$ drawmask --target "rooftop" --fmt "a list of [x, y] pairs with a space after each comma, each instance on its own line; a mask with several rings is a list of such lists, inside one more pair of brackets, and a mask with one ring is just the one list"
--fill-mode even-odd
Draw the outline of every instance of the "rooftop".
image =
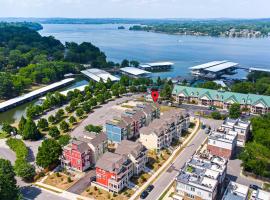
[[210, 67], [205, 69], [206, 70], [212, 72], [217, 72], [230, 68], [234, 67], [238, 65], [238, 63], [230, 62], [226, 62], [224, 63]]
[[102, 82], [107, 82], [107, 79], [110, 78], [112, 82], [113, 81], [119, 81], [119, 78], [115, 76], [114, 76], [107, 72], [103, 70], [95, 68], [90, 68], [92, 69], [87, 69], [80, 72], [97, 82], [99, 82], [101, 78], [104, 81]]
[[145, 150], [145, 147], [139, 142], [135, 142], [127, 140], [122, 140], [120, 144], [117, 147], [115, 151], [116, 154], [124, 155], [131, 154], [135, 159], [139, 156], [141, 152]]
[[28, 93], [12, 99], [5, 101], [1, 103], [0, 104], [0, 110], [4, 109], [6, 107], [13, 105], [13, 104], [21, 102], [35, 96], [40, 94], [51, 90], [58, 87], [66, 84], [75, 80], [74, 78], [70, 78], [57, 82], [56, 82], [47, 86], [41, 88]]
[[154, 67], [167, 66], [171, 66], [175, 64], [171, 62], [151, 62], [153, 63], [149, 63], [141, 64], [140, 67], [143, 68], [149, 68]]
[[96, 166], [97, 167], [106, 171], [111, 172], [115, 172], [115, 169], [120, 169], [127, 160], [127, 158], [125, 156], [109, 152], [105, 152], [102, 157], [97, 161]]
[[202, 64], [195, 66], [189, 68], [192, 70], [203, 69], [218, 65], [223, 63], [228, 62], [224, 60], [222, 61], [214, 61], [203, 64]]
[[152, 73], [138, 68], [132, 67], [123, 67], [125, 68], [121, 68], [120, 70], [129, 74], [131, 74], [137, 76], [147, 74], [148, 74]]
[[210, 132], [210, 133], [208, 138], [211, 139], [225, 142], [230, 143], [232, 143], [235, 139], [237, 136], [237, 132], [233, 131], [228, 131], [230, 132], [225, 133], [214, 131]]
[[248, 194], [248, 187], [244, 185], [234, 182], [231, 181], [228, 186], [223, 196], [223, 200], [246, 200], [246, 198]]
[[259, 200], [270, 200], [270, 192], [269, 192], [259, 189], [258, 191], [257, 189], [257, 194], [256, 198]]

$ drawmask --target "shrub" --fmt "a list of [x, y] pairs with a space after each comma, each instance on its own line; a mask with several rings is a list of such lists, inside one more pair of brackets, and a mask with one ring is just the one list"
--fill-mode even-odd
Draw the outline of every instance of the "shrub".
[[218, 120], [222, 119], [222, 117], [219, 111], [215, 111], [211, 113], [211, 117], [214, 119]]
[[23, 180], [28, 181], [32, 181], [35, 175], [36, 175], [34, 166], [28, 163], [26, 160], [22, 159], [18, 159], [15, 161], [14, 170], [18, 176], [22, 178]]
[[26, 159], [28, 155], [28, 150], [26, 146], [22, 140], [13, 138], [9, 138], [6, 142], [6, 143], [10, 148], [10, 149], [16, 153], [17, 160], [18, 159]]
[[71, 177], [68, 177], [67, 179], [68, 183], [71, 183], [72, 181]]
[[68, 135], [62, 135], [58, 138], [58, 142], [61, 146], [65, 146], [70, 142], [68, 141], [72, 138]]
[[102, 127], [101, 126], [97, 126], [90, 124], [86, 126], [85, 125], [85, 130], [89, 132], [101, 133], [100, 132], [102, 131]]

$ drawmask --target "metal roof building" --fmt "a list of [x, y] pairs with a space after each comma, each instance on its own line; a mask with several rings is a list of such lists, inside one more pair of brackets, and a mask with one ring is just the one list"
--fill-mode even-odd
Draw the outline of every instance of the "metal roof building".
[[83, 72], [83, 74], [97, 82], [99, 82], [101, 78], [104, 81], [102, 82], [107, 82], [107, 79], [110, 78], [112, 82], [113, 81], [119, 81], [119, 78], [115, 76], [114, 76], [107, 72], [103, 70], [95, 68], [91, 68], [93, 69], [89, 69], [81, 71], [82, 74]]
[[171, 62], [151, 62], [153, 63], [149, 63], [141, 64], [139, 67], [139, 68], [144, 69], [150, 70], [163, 69], [167, 69], [171, 68], [172, 64], [173, 65], [175, 64]]
[[149, 74], [152, 73], [138, 68], [132, 67], [125, 67], [120, 69], [122, 73], [133, 76], [144, 76]]
[[192, 70], [203, 69], [215, 66], [223, 63], [228, 62], [224, 60], [225, 61], [214, 61], [203, 64], [202, 64], [195, 66], [189, 68]]
[[270, 69], [260, 68], [251, 68], [253, 67], [249, 68], [249, 72], [255, 71], [264, 72], [270, 72]]
[[224, 62], [226, 63], [219, 64], [215, 66], [204, 69], [210, 72], [217, 72], [221, 71], [234, 67], [238, 65], [238, 63], [230, 62]]
[[15, 98], [9, 100], [4, 102], [0, 103], [0, 111], [3, 111], [15, 106], [21, 104], [26, 101], [29, 100], [36, 98], [36, 97], [44, 95], [45, 93], [50, 91], [52, 90], [68, 84], [69, 83], [75, 80], [74, 78], [69, 78], [49, 85], [41, 88], [39, 89], [28, 93]]

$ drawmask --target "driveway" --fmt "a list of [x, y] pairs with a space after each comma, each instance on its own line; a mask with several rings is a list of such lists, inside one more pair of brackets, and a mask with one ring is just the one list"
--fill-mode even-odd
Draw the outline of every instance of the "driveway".
[[71, 192], [79, 195], [88, 188], [91, 184], [91, 182], [90, 181], [93, 176], [94, 178], [96, 174], [94, 169], [92, 170], [91, 170], [85, 174], [85, 176], [78, 181], [66, 191]]
[[28, 187], [23, 187], [21, 188], [21, 192], [23, 196], [23, 199], [28, 200], [68, 200], [65, 198], [61, 197], [58, 195], [48, 191], [42, 190], [40, 188], [33, 186], [26, 186]]

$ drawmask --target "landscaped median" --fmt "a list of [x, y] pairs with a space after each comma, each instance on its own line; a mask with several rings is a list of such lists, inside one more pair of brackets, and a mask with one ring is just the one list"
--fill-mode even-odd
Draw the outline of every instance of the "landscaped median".
[[177, 148], [172, 154], [166, 162], [154, 173], [142, 187], [140, 187], [130, 199], [131, 200], [135, 200], [141, 193], [144, 190], [160, 176], [169, 166], [182, 151], [190, 142], [197, 133], [198, 133], [200, 125], [200, 121], [198, 120], [196, 120], [196, 124], [193, 131], [192, 132], [189, 136], [185, 138], [185, 140], [182, 144], [182, 145]]

